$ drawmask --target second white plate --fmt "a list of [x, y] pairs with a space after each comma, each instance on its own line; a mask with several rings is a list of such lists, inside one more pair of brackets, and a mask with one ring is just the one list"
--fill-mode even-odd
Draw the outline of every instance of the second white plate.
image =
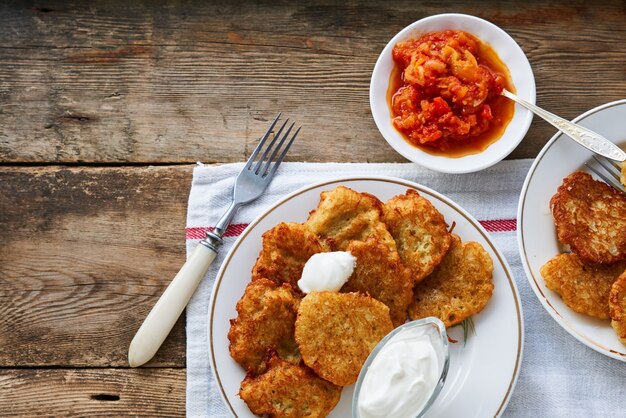
[[[547, 288], [539, 271], [542, 265], [562, 251], [556, 236], [556, 231], [549, 206], [549, 202], [564, 178], [576, 170], [584, 169], [584, 163], [591, 159], [591, 152], [577, 144], [563, 134], [558, 133], [545, 146], [530, 169], [521, 192], [518, 210], [518, 242], [522, 263], [531, 286], [537, 297], [549, 314], [568, 332], [584, 344], [601, 353], [626, 362], [626, 347], [619, 342], [608, 320], [602, 320], [576, 313], [564, 304], [560, 296]], [[613, 142], [623, 147], [626, 143], [626, 131], [624, 124], [626, 117], [626, 100], [620, 100], [597, 107], [577, 117], [574, 121], [604, 136]]]

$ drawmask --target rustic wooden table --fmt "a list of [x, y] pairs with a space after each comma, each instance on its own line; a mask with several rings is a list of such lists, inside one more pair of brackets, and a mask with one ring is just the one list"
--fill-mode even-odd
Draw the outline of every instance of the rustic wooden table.
[[[11, 1], [0, 4], [0, 415], [130, 414], [135, 415], [183, 415], [185, 411], [185, 321], [181, 319], [158, 354], [145, 368], [129, 369], [126, 350], [140, 323], [184, 260], [185, 211], [193, 162], [222, 163], [245, 160], [267, 121], [281, 109], [303, 124], [303, 132], [287, 158], [293, 161], [388, 162], [404, 161], [383, 140], [371, 118], [368, 101], [369, 78], [377, 56], [389, 39], [404, 26], [427, 15], [453, 11], [476, 15], [492, 21], [512, 35], [525, 51], [535, 72], [538, 104], [567, 118], [626, 95], [626, 10], [623, 1], [475, 2], [468, 0], [442, 6], [430, 1], [357, 2], [330, 5], [325, 2], [246, 2], [238, 4], [194, 1], [158, 2], [109, 1], [83, 2]], [[533, 158], [555, 130], [537, 119], [511, 158]]]

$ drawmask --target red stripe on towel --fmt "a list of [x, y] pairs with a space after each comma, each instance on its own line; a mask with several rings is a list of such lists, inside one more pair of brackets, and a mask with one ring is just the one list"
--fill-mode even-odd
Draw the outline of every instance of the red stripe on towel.
[[516, 219], [502, 219], [500, 220], [483, 220], [479, 221], [484, 228], [489, 232], [509, 232], [516, 231], [517, 227]]
[[[191, 227], [186, 229], [186, 239], [203, 239], [206, 233], [214, 229], [214, 227]], [[240, 236], [248, 225], [249, 224], [232, 224], [228, 226], [228, 227], [223, 237], [235, 237]]]
[[[498, 220], [485, 220], [479, 221], [484, 228], [489, 232], [511, 232], [516, 230], [516, 219], [502, 219]], [[193, 239], [203, 239], [207, 231], [212, 231], [215, 227], [191, 227], [186, 229], [186, 239], [192, 240]], [[226, 237], [237, 237], [244, 231], [248, 224], [230, 224], [228, 227], [224, 235]]]

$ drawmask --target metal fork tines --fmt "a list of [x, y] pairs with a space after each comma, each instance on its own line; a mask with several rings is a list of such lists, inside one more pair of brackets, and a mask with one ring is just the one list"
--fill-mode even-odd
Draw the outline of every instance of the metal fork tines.
[[[220, 239], [239, 207], [259, 197], [270, 183], [292, 144], [300, 131], [300, 126], [291, 134], [296, 122], [291, 123], [287, 128], [289, 119], [285, 120], [277, 131], [273, 131], [281, 116], [280, 112], [261, 139], [236, 179], [233, 191], [233, 199], [231, 205], [217, 223], [213, 231], [207, 234], [207, 238]], [[274, 132], [273, 138], [267, 143], [273, 132]]]
[[[268, 145], [261, 156], [253, 167], [253, 164], [268, 138], [273, 130], [281, 115], [280, 112], [268, 130], [264, 135], [248, 160], [245, 166], [247, 172], [263, 179], [268, 183], [278, 167], [283, 160], [293, 142], [301, 129], [300, 126], [291, 137], [284, 148], [283, 147], [295, 124], [295, 121], [290, 125], [285, 134], [281, 136], [282, 132], [290, 119], [285, 120], [280, 128], [274, 135], [273, 139]], [[276, 160], [276, 156], [282, 147], [282, 151]], [[271, 156], [267, 157], [271, 150]]]
[[619, 164], [602, 157], [594, 156], [593, 157], [594, 162], [585, 163], [585, 166], [608, 184], [623, 193], [626, 193], [626, 189], [620, 180], [621, 174], [621, 168]]

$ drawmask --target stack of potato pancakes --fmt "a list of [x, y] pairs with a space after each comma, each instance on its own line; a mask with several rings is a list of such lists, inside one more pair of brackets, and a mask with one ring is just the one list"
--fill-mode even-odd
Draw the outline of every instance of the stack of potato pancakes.
[[[449, 327], [484, 309], [493, 292], [493, 263], [488, 253], [476, 242], [464, 242], [451, 232], [443, 216], [429, 201], [413, 189], [384, 203], [374, 196], [340, 186], [322, 193], [318, 206], [303, 224], [282, 223], [264, 233], [262, 250], [252, 271], [252, 278], [237, 306], [238, 317], [232, 320], [229, 335], [231, 356], [248, 372], [238, 393], [253, 413], [273, 417], [308, 417], [328, 415], [339, 401], [342, 387], [353, 384], [370, 352], [384, 336], [407, 320], [433, 316], [440, 318]], [[322, 291], [305, 294], [297, 287], [304, 265], [313, 254], [329, 251], [348, 251], [357, 259], [354, 272], [339, 292]]]
[[603, 182], [594, 180], [588, 173], [577, 171], [565, 178], [550, 202], [550, 206], [557, 230], [557, 237], [560, 242], [569, 246], [572, 252], [558, 255], [542, 266], [541, 272], [547, 287], [560, 295], [567, 306], [579, 313], [603, 319], [612, 319], [611, 323], [620, 341], [626, 345], [626, 195]]

